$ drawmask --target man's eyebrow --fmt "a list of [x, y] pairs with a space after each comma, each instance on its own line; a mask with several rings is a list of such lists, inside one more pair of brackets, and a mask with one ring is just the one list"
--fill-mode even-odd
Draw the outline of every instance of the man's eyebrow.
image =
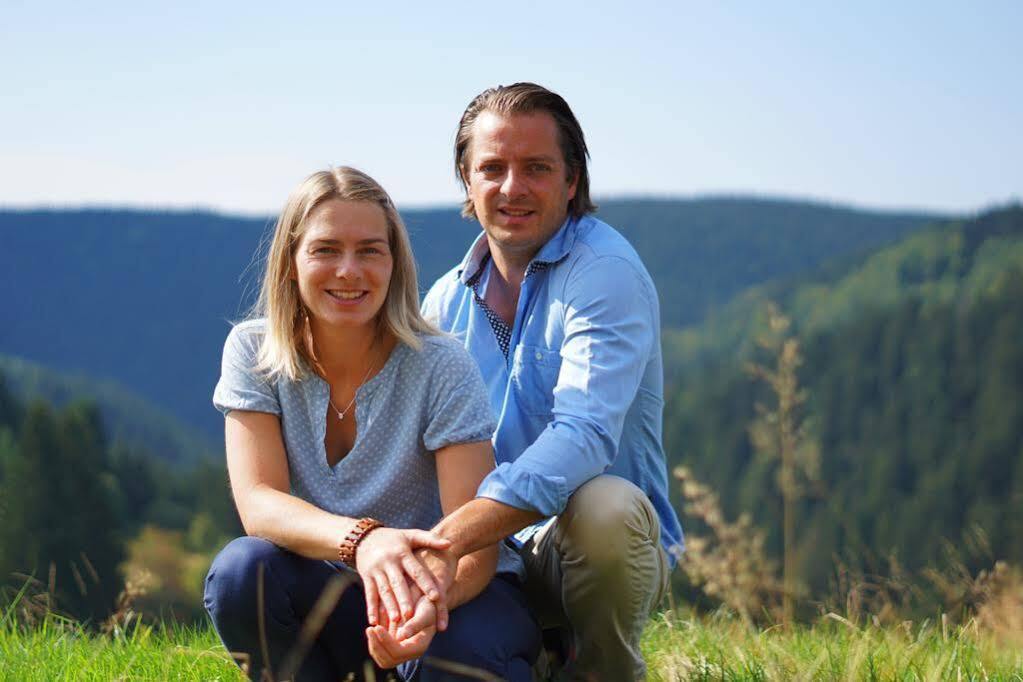
[[[506, 159], [500, 155], [493, 155], [481, 154], [474, 160], [474, 164], [498, 162], [506, 162]], [[558, 157], [551, 155], [538, 155], [524, 158], [524, 162], [535, 162], [539, 161], [546, 162], [556, 162]]]

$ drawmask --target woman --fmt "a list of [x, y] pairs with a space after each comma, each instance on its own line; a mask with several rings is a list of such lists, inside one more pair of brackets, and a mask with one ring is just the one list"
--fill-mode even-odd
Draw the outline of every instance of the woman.
[[[371, 657], [378, 672], [396, 665], [405, 679], [443, 679], [442, 669], [417, 663], [422, 654], [467, 664], [509, 679], [526, 679], [539, 646], [537, 631], [517, 585], [522, 566], [506, 547], [489, 547], [461, 559], [447, 594], [420, 560], [421, 552], [444, 553], [448, 541], [426, 530], [473, 496], [479, 483], [494, 464], [489, 440], [494, 427], [479, 370], [458, 343], [437, 333], [419, 314], [415, 267], [404, 225], [388, 196], [376, 182], [356, 169], [340, 168], [311, 175], [290, 196], [275, 229], [255, 318], [235, 326], [227, 340], [214, 403], [225, 415], [227, 461], [233, 495], [248, 537], [234, 539], [215, 559], [206, 581], [205, 605], [226, 648], [249, 659], [248, 674], [275, 673], [309, 646], [298, 671], [298, 679], [339, 679], [349, 673], [360, 675]], [[361, 579], [344, 591], [313, 642], [299, 644], [299, 632], [327, 583], [355, 570]]]

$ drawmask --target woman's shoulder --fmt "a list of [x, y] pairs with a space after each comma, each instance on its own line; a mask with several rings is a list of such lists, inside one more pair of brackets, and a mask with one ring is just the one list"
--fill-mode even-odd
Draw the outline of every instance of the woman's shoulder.
[[255, 318], [236, 323], [228, 334], [224, 347], [224, 356], [245, 361], [245, 364], [254, 364], [266, 331], [266, 320], [262, 318]]
[[438, 334], [420, 334], [419, 336], [422, 346], [419, 352], [426, 360], [435, 361], [443, 359], [459, 360], [464, 359], [470, 359], [468, 353], [458, 338], [449, 334], [442, 333]]
[[456, 377], [463, 377], [466, 372], [479, 372], [474, 360], [463, 346], [460, 340], [453, 335], [443, 334], [420, 334], [421, 346], [418, 351], [407, 347], [407, 360], [416, 373], [424, 377], [436, 377], [444, 374]]
[[266, 318], [252, 318], [244, 320], [233, 325], [230, 334], [241, 337], [261, 337], [265, 334], [266, 328]]

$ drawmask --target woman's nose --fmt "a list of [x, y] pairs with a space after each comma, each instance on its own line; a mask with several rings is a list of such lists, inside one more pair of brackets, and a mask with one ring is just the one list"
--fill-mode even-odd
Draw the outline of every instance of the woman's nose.
[[355, 253], [343, 253], [338, 259], [336, 265], [336, 276], [341, 279], [351, 278], [357, 276], [358, 272], [358, 261]]

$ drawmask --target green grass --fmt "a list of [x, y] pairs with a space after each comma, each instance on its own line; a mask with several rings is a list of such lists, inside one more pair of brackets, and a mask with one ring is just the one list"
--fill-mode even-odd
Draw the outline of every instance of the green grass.
[[[788, 633], [779, 628], [749, 632], [737, 622], [724, 617], [689, 618], [661, 616], [652, 621], [644, 637], [643, 648], [652, 681], [699, 680], [1009, 680], [1023, 682], [1023, 649], [1002, 644], [972, 627], [946, 629], [927, 623], [885, 627], [859, 627], [826, 618], [813, 627], [799, 627]], [[243, 680], [241, 675], [210, 629], [136, 627], [119, 638], [88, 634], [77, 626], [54, 618], [32, 629], [0, 625], [0, 680]]]
[[842, 619], [824, 619], [814, 626], [798, 626], [789, 631], [778, 628], [751, 631], [737, 621], [725, 617], [673, 618], [663, 615], [651, 623], [644, 636], [643, 649], [652, 682], [671, 682], [682, 680], [1007, 680], [1023, 682], [1023, 649], [1002, 643], [974, 627], [936, 627], [928, 622], [917, 624], [908, 622], [895, 626], [856, 626]]
[[36, 681], [121, 680], [204, 680], [245, 680], [211, 630], [174, 627], [163, 628], [133, 627], [122, 637], [110, 637], [87, 633], [81, 628], [56, 619], [49, 619], [42, 625], [32, 629], [21, 629], [7, 626], [0, 628], [0, 680]]

